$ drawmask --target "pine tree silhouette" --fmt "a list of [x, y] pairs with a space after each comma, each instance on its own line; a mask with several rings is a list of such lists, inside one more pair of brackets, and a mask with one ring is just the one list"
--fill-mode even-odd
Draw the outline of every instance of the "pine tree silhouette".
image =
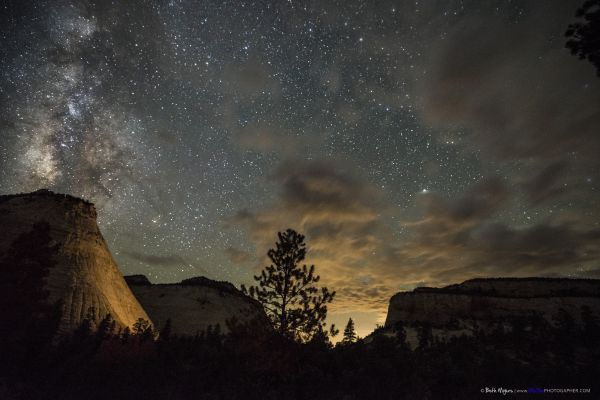
[[349, 319], [343, 333], [343, 337], [342, 341], [344, 344], [348, 344], [356, 342], [358, 338], [356, 334], [354, 321], [350, 317]]
[[276, 249], [270, 249], [267, 254], [273, 263], [264, 269], [259, 276], [253, 276], [259, 286], [252, 286], [248, 289], [242, 285], [243, 292], [258, 300], [262, 304], [276, 331], [289, 338], [301, 342], [308, 342], [316, 335], [328, 334], [324, 328], [327, 314], [327, 304], [333, 301], [336, 292], [330, 292], [325, 286], [319, 289], [316, 285], [321, 277], [315, 274], [315, 266], [300, 265], [306, 256], [306, 245], [304, 241], [304, 236], [291, 229], [278, 233], [279, 240], [276, 244]]
[[0, 325], [0, 352], [2, 356], [4, 365], [35, 358], [37, 353], [45, 347], [49, 346], [55, 334], [61, 319], [61, 303], [51, 304], [47, 302], [49, 293], [44, 287], [49, 271], [55, 264], [54, 258], [56, 251], [56, 246], [51, 245], [50, 226], [47, 222], [41, 221], [33, 225], [31, 231], [20, 235], [13, 243], [0, 263], [0, 314], [2, 318]]

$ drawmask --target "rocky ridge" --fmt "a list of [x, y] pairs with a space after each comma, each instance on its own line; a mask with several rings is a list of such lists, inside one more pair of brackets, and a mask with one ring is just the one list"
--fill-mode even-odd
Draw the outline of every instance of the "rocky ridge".
[[209, 326], [214, 327], [219, 325], [221, 332], [228, 332], [228, 324], [234, 320], [239, 323], [257, 323], [259, 328], [268, 326], [267, 318], [260, 303], [245, 295], [230, 283], [216, 281], [203, 277], [196, 277], [184, 280], [179, 283], [152, 284], [145, 275], [134, 275], [125, 277], [132, 291], [159, 329], [163, 328], [170, 319], [172, 333], [178, 335], [194, 335], [206, 331]]
[[[17, 264], [28, 257], [22, 257], [9, 261], [10, 254], [14, 254], [16, 242], [22, 247], [27, 246], [27, 252], [32, 255], [40, 254], [51, 249], [51, 260], [47, 260], [48, 270], [44, 272], [44, 280], [39, 290], [47, 304], [60, 304], [61, 317], [58, 329], [58, 333], [68, 333], [77, 328], [84, 319], [91, 316], [94, 324], [110, 314], [119, 328], [132, 327], [138, 318], [150, 319], [130, 290], [118, 268], [96, 223], [96, 209], [92, 203], [67, 195], [56, 194], [46, 189], [31, 193], [0, 196], [0, 258], [6, 263], [10, 261], [11, 276], [7, 271], [1, 271], [7, 278], [3, 283], [8, 289], [12, 285], [20, 285], [30, 272], [25, 260], [22, 266]], [[29, 243], [21, 243], [40, 229], [47, 231], [48, 243], [40, 243], [38, 239], [31, 239]], [[20, 278], [16, 279], [15, 271], [19, 272], [21, 267]]]
[[444, 336], [465, 334], [469, 335], [478, 329], [489, 330], [499, 328], [510, 329], [513, 322], [518, 319], [522, 321], [544, 321], [549, 324], [555, 326], [560, 313], [565, 312], [572, 317], [575, 323], [580, 324], [582, 308], [588, 308], [595, 317], [600, 318], [600, 280], [588, 279], [544, 278], [491, 278], [487, 279], [474, 279], [440, 288], [421, 287], [409, 292], [399, 292], [390, 299], [387, 318], [384, 327], [392, 330], [399, 322], [407, 328], [407, 335], [410, 341], [414, 342], [416, 333], [411, 327], [427, 324], [433, 328], [434, 333]]

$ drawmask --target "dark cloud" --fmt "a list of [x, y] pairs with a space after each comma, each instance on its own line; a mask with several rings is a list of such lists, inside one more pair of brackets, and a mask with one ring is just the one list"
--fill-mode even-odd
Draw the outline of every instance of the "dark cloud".
[[433, 218], [441, 221], [447, 221], [461, 225], [474, 223], [493, 214], [506, 204], [509, 199], [509, 191], [505, 184], [498, 178], [489, 178], [476, 185], [464, 194], [450, 200], [446, 200], [434, 193], [427, 194], [421, 197], [425, 200], [427, 210], [426, 211], [428, 218]]
[[[499, 259], [507, 267], [531, 266], [543, 269], [552, 269], [556, 267], [574, 267], [582, 263], [594, 260], [600, 253], [600, 230], [596, 229], [588, 230], [579, 230], [566, 225], [559, 225], [539, 224], [520, 229], [511, 228], [504, 224], [497, 223], [484, 225], [473, 236], [474, 243], [482, 252], [487, 254], [492, 263]], [[574, 272], [566, 268], [561, 271]]]
[[156, 255], [136, 252], [130, 251], [122, 253], [126, 256], [134, 260], [153, 266], [175, 267], [179, 267], [183, 265], [187, 266], [189, 263], [184, 259], [180, 256], [176, 255]]
[[[463, 233], [462, 240], [452, 243], [446, 242], [435, 245], [422, 241], [418, 247], [421, 253], [426, 252], [439, 255], [435, 263], [444, 262], [444, 268], [438, 268], [438, 273], [431, 276], [430, 281], [439, 284], [475, 277], [524, 276], [540, 276], [587, 277], [589, 268], [593, 267], [600, 253], [600, 230], [580, 230], [564, 225], [553, 225], [541, 224], [523, 228], [513, 228], [501, 223], [487, 223]], [[431, 263], [425, 263], [423, 267], [436, 269]]]
[[532, 204], [536, 205], [548, 199], [553, 198], [559, 195], [564, 194], [567, 190], [563, 182], [560, 181], [566, 173], [567, 168], [567, 164], [564, 160], [549, 164], [536, 175], [521, 186]]
[[[423, 280], [435, 284], [458, 281], [473, 277], [500, 276], [562, 276], [585, 275], [585, 270], [593, 266], [600, 254], [600, 230], [562, 223], [542, 222], [525, 226], [511, 226], [497, 218], [507, 205], [507, 194], [497, 182], [491, 185], [487, 183], [477, 186], [460, 199], [443, 199], [435, 194], [423, 195], [423, 201], [426, 205], [423, 215], [417, 222], [409, 224], [414, 235], [400, 247], [398, 254], [405, 269], [421, 268], [424, 274]], [[489, 196], [492, 193], [502, 194]]]
[[232, 263], [239, 264], [245, 263], [251, 260], [252, 259], [251, 255], [247, 252], [233, 247], [230, 247], [224, 250], [226, 254], [229, 258]]
[[229, 64], [223, 73], [222, 80], [224, 84], [224, 92], [231, 96], [260, 97], [268, 94], [272, 96], [278, 96], [281, 89], [277, 81], [272, 78], [271, 68], [257, 57], [251, 57], [243, 62], [233, 63]]
[[320, 221], [321, 214], [336, 217], [340, 220], [354, 220], [368, 223], [376, 218], [375, 211], [382, 203], [377, 199], [381, 194], [375, 187], [355, 177], [342, 165], [331, 162], [318, 161], [307, 163], [288, 162], [280, 166], [274, 177], [282, 186], [281, 198], [287, 208], [294, 209], [300, 209]]
[[465, 18], [450, 31], [444, 40], [437, 41], [433, 48], [426, 81], [422, 79], [423, 110], [427, 119], [441, 126], [461, 126], [468, 129], [472, 146], [500, 159], [541, 159], [545, 163], [551, 163], [558, 159], [566, 159], [570, 162], [596, 165], [600, 151], [600, 136], [596, 133], [600, 122], [600, 82], [595, 78], [593, 68], [571, 56], [565, 48], [563, 34], [576, 9], [572, 3], [559, 1], [548, 1], [541, 7], [531, 5], [518, 22], [497, 16], [489, 15]]
[[322, 143], [322, 139], [315, 135], [309, 136], [299, 136], [284, 128], [274, 123], [265, 121], [257, 122], [250, 122], [243, 126], [237, 126], [234, 120], [227, 124], [231, 137], [232, 142], [241, 152], [248, 151], [269, 154], [276, 154], [286, 158], [293, 157], [299, 153], [306, 153], [312, 146], [317, 146]]

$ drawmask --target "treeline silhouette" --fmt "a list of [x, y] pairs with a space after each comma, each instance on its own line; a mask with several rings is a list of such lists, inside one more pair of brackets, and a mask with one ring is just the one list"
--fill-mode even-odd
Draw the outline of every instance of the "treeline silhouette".
[[463, 336], [440, 340], [433, 334], [431, 325], [418, 326], [418, 346], [413, 349], [407, 344], [405, 327], [400, 323], [392, 329], [380, 328], [367, 338], [354, 342], [346, 341], [335, 346], [321, 337], [307, 343], [298, 343], [273, 330], [267, 330], [249, 323], [228, 322], [226, 335], [219, 325], [189, 337], [178, 337], [170, 334], [170, 321], [157, 333], [147, 321], [139, 319], [133, 329], [117, 330], [111, 317], [107, 316], [92, 330], [93, 309], [77, 331], [57, 342], [48, 339], [45, 346], [39, 345], [39, 337], [52, 338], [51, 332], [24, 332], [36, 338], [35, 353], [16, 348], [10, 364], [1, 362], [0, 399], [354, 399], [411, 399], [442, 398], [466, 399], [477, 398], [484, 387], [524, 388], [589, 387], [600, 374], [599, 322], [584, 307], [579, 324], [566, 312], [557, 315], [556, 324], [552, 325], [539, 318], [520, 318], [503, 321], [513, 328], [477, 330], [473, 336]]

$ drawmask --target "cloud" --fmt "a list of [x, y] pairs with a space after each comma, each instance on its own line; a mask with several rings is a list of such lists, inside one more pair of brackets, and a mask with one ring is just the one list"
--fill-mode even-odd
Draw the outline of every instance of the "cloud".
[[498, 182], [492, 183], [488, 182], [477, 186], [460, 198], [447, 200], [433, 193], [422, 196], [424, 211], [418, 220], [408, 224], [413, 236], [403, 243], [397, 254], [405, 269], [418, 278], [432, 285], [441, 285], [476, 277], [521, 276], [585, 276], [585, 271], [595, 265], [600, 254], [600, 230], [566, 223], [554, 223], [550, 221], [524, 226], [510, 226], [499, 217], [510, 199], [509, 194]]
[[567, 167], [567, 163], [563, 161], [559, 161], [550, 164], [543, 168], [539, 173], [522, 184], [522, 188], [527, 196], [528, 200], [535, 205], [539, 204], [548, 199], [566, 193], [567, 191], [565, 186], [560, 184], [560, 178], [566, 174]]
[[475, 223], [480, 220], [488, 217], [492, 215], [505, 204], [509, 197], [509, 190], [499, 178], [494, 177], [483, 181], [473, 187], [461, 196], [448, 200], [442, 199], [439, 195], [432, 193], [422, 196], [426, 209], [426, 216], [439, 222], [447, 222], [462, 225]]
[[[311, 149], [321, 145], [324, 138], [320, 135], [304, 132], [300, 135], [297, 129], [291, 129], [279, 120], [277, 116], [281, 111], [277, 108], [286, 101], [281, 98], [281, 84], [273, 75], [271, 67], [256, 56], [252, 56], [247, 60], [240, 62], [232, 62], [226, 66], [219, 80], [223, 84], [215, 89], [222, 92], [224, 100], [219, 111], [222, 126], [229, 132], [231, 142], [235, 149], [242, 152], [250, 151], [260, 153], [278, 154], [286, 158], [291, 158], [300, 153], [306, 153]], [[260, 102], [266, 111], [264, 115], [256, 116], [251, 115], [248, 111], [255, 106], [255, 102]]]
[[[420, 218], [407, 224], [411, 234], [398, 253], [410, 274], [431, 284], [442, 284], [478, 276], [581, 275], [594, 266], [600, 252], [598, 229], [579, 218], [547, 219], [535, 224], [521, 226], [508, 224], [506, 212], [516, 204], [523, 203], [530, 207], [540, 207], [557, 201], [557, 197], [569, 195], [570, 209], [588, 207], [587, 215], [596, 213], [598, 207], [583, 199], [596, 195], [578, 183], [582, 176], [593, 176], [599, 167], [600, 137], [597, 132], [600, 121], [600, 82], [595, 78], [593, 68], [571, 56], [565, 48], [563, 35], [576, 10], [571, 3], [550, 0], [541, 7], [525, 6], [518, 22], [482, 11], [463, 18], [449, 28], [443, 39], [433, 41], [425, 66], [427, 79], [421, 80], [417, 90], [423, 117], [445, 134], [449, 129], [466, 132], [463, 142], [466, 151], [478, 151], [482, 159], [512, 166], [511, 181], [491, 178], [457, 198], [446, 199], [434, 193], [417, 197], [423, 211]], [[418, 265], [424, 273], [416, 273]]]
[[[395, 228], [387, 222], [390, 215], [395, 212], [378, 189], [370, 185], [350, 168], [338, 163], [315, 161], [304, 163], [284, 163], [272, 177], [281, 189], [275, 203], [254, 211], [240, 210], [230, 222], [247, 229], [256, 247], [254, 272], [263, 268], [269, 261], [264, 254], [275, 245], [276, 233], [291, 227], [307, 235], [307, 263], [315, 264], [324, 285], [337, 291], [338, 296], [331, 308], [334, 316], [341, 312], [372, 312], [382, 321], [390, 297], [401, 290], [408, 290], [421, 285], [445, 285], [476, 277], [521, 276], [586, 276], [584, 271], [593, 269], [600, 254], [600, 229], [550, 221], [526, 226], [510, 226], [501, 217], [515, 199], [506, 182], [496, 177], [485, 179], [461, 195], [450, 199], [433, 192], [418, 194], [416, 202], [420, 213], [415, 219], [402, 223], [403, 234], [393, 233]], [[554, 170], [545, 172], [530, 185], [547, 187], [560, 171], [559, 165]]]
[[176, 255], [156, 255], [137, 252], [131, 251], [127, 251], [122, 253], [131, 259], [147, 264], [151, 266], [168, 267], [179, 267], [183, 265], [187, 266], [190, 265], [187, 261], [180, 256]]
[[236, 264], [242, 264], [247, 262], [251, 260], [251, 255], [245, 251], [232, 247], [230, 247], [225, 250], [226, 254], [230, 260], [232, 262]]
[[418, 260], [421, 267], [429, 273], [424, 280], [433, 285], [441, 285], [451, 282], [457, 282], [475, 277], [524, 276], [588, 276], [585, 271], [595, 265], [597, 259], [600, 255], [600, 230], [582, 230], [566, 225], [539, 224], [528, 227], [514, 228], [502, 223], [483, 222], [474, 227], [458, 231], [444, 230], [436, 235], [437, 243], [426, 241], [423, 237], [407, 246], [402, 254], [408, 260]]
[[258, 57], [252, 57], [242, 62], [232, 63], [227, 65], [224, 71], [222, 79], [224, 86], [224, 91], [230, 95], [234, 96], [253, 97], [259, 97], [267, 94], [278, 96], [281, 89], [279, 83], [271, 77], [270, 69], [268, 65], [260, 60]]
[[170, 254], [162, 255], [143, 253], [135, 251], [123, 251], [119, 253], [127, 259], [135, 261], [142, 264], [146, 267], [154, 267], [158, 270], [165, 268], [179, 269], [184, 268], [190, 272], [190, 267], [194, 274], [200, 274], [205, 276], [209, 275], [205, 269], [195, 264], [191, 263], [184, 257], [174, 254]]
[[564, 46], [563, 34], [575, 11], [573, 5], [567, 2], [552, 1], [534, 9], [527, 9], [518, 23], [511, 23], [496, 16], [481, 16], [465, 18], [451, 29], [444, 40], [438, 40], [431, 48], [427, 79], [421, 81], [422, 112], [428, 121], [445, 129], [450, 126], [467, 128], [472, 146], [497, 159], [504, 160], [542, 160], [542, 167], [563, 160], [589, 166], [597, 166], [597, 156], [600, 152], [600, 136], [596, 133], [600, 122], [600, 82], [595, 78], [593, 68], [571, 56]]
[[[299, 163], [288, 162], [281, 165], [272, 178], [281, 188], [277, 202], [271, 207], [255, 211], [241, 210], [229, 221], [247, 229], [256, 247], [256, 256], [255, 272], [263, 267], [268, 261], [265, 256], [268, 249], [274, 246], [277, 232], [292, 228], [306, 235], [308, 248], [307, 263], [316, 265], [317, 273], [321, 275], [323, 284], [337, 291], [337, 299], [331, 308], [335, 312], [339, 310], [357, 310], [374, 312], [383, 318], [389, 297], [397, 291], [402, 277], [398, 275], [394, 277], [381, 272], [387, 269], [388, 257], [394, 251], [388, 246], [391, 241], [391, 233], [380, 217], [389, 209], [381, 192], [375, 187], [367, 183], [349, 168], [339, 163], [320, 161]], [[393, 278], [387, 282], [386, 276]]]
[[232, 135], [231, 139], [236, 148], [241, 151], [252, 151], [260, 153], [276, 153], [286, 157], [290, 157], [301, 152], [305, 152], [310, 146], [315, 145], [318, 141], [317, 137], [301, 136], [295, 135], [288, 130], [276, 124], [265, 121], [253, 121], [244, 126], [237, 126], [234, 121], [229, 124], [229, 129]]

